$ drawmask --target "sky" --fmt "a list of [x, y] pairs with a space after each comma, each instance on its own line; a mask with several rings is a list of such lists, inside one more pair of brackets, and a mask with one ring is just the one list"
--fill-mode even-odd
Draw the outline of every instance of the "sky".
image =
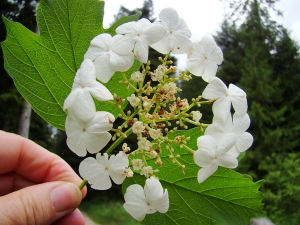
[[[217, 0], [153, 0], [154, 10], [154, 17], [158, 18], [159, 12], [166, 7], [171, 7], [175, 9], [188, 25], [193, 35], [192, 38], [193, 41], [199, 41], [204, 34], [214, 34], [218, 30], [227, 10], [227, 5], [224, 0], [223, 1]], [[276, 3], [276, 8], [283, 11], [283, 18], [278, 17], [273, 14], [274, 17], [279, 23], [284, 25], [291, 33], [292, 38], [300, 43], [300, 0], [282, 0]], [[143, 6], [144, 0], [105, 0], [105, 7], [104, 26], [108, 27], [109, 25], [114, 19], [113, 15], [116, 15], [121, 5], [129, 9], [135, 9]], [[194, 4], [197, 1], [197, 6]]]
[[[158, 19], [159, 12], [166, 7], [172, 7], [178, 12], [179, 16], [185, 20], [192, 33], [191, 41], [200, 41], [201, 37], [207, 34], [214, 35], [218, 31], [228, 8], [228, 4], [223, 0], [152, 0], [154, 8], [154, 17]], [[276, 9], [283, 11], [283, 17], [276, 16], [274, 12], [270, 15], [280, 24], [281, 24], [291, 32], [291, 37], [300, 44], [300, 0], [282, 0], [276, 3]], [[116, 15], [121, 5], [131, 10], [133, 9], [142, 7], [144, 0], [105, 0], [105, 4], [104, 27], [108, 27], [114, 20], [114, 15]], [[178, 57], [179, 61], [178, 67], [181, 69], [185, 69], [186, 57], [182, 55]], [[194, 5], [196, 1], [198, 5]]]

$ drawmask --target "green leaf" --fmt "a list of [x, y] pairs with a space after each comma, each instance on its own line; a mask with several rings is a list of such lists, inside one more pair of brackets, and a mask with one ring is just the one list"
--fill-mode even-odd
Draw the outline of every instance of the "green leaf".
[[[232, 170], [220, 167], [213, 175], [200, 185], [197, 180], [197, 174], [200, 168], [194, 163], [193, 156], [184, 149], [174, 146], [174, 155], [181, 154], [179, 161], [186, 166], [184, 175], [176, 165], [174, 165], [168, 156], [168, 150], [162, 147], [163, 157], [163, 166], [157, 169], [161, 171], [155, 175], [159, 178], [163, 186], [169, 191], [170, 206], [169, 211], [165, 214], [158, 213], [147, 215], [143, 223], [148, 225], [161, 225], [174, 224], [183, 225], [200, 224], [207, 225], [211, 224], [224, 225], [238, 225], [249, 224], [251, 218], [262, 214], [262, 195], [258, 190], [261, 185], [261, 182], [254, 183], [250, 176], [240, 174]], [[196, 141], [199, 136], [204, 134], [197, 128], [186, 131], [179, 131], [175, 132], [170, 136], [174, 138], [178, 135], [191, 136], [188, 146], [192, 149], [197, 149]], [[132, 179], [126, 179], [123, 185], [123, 192], [125, 192], [126, 188], [133, 183], [137, 183], [144, 186], [145, 178], [136, 173]], [[147, 165], [157, 168], [152, 159]]]
[[[7, 37], [5, 41], [1, 43], [4, 54], [4, 62], [5, 68], [14, 81], [16, 87], [26, 100], [31, 104], [33, 108], [42, 118], [55, 127], [64, 130], [66, 114], [62, 109], [64, 101], [70, 92], [75, 74], [81, 63], [92, 38], [101, 33], [108, 32], [114, 35], [116, 26], [128, 21], [137, 20], [141, 14], [138, 14], [118, 20], [115, 24], [115, 26], [105, 30], [102, 25], [104, 12], [104, 1], [94, 0], [53, 0], [51, 1], [41, 0], [38, 6], [37, 13], [37, 19], [40, 35], [33, 33], [20, 24], [3, 18], [7, 31]], [[116, 88], [120, 85], [118, 79], [112, 79], [107, 85], [112, 92], [124, 97], [130, 95], [133, 91], [128, 91], [124, 88]], [[106, 104], [97, 103], [97, 109], [108, 110], [115, 115], [118, 115], [118, 110]], [[131, 69], [125, 76], [129, 77], [132, 71], [138, 70], [140, 66], [136, 61]], [[117, 73], [116, 78], [121, 77]]]

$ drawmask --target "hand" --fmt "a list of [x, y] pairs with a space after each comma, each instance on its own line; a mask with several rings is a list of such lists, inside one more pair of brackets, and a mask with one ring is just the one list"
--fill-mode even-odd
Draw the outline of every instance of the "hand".
[[67, 163], [62, 159], [56, 155], [44, 149], [40, 146], [29, 140], [17, 135], [0, 131], [0, 224], [11, 225], [46, 225], [51, 224], [60, 225], [64, 224], [81, 225], [85, 224], [83, 216], [77, 208], [83, 198], [86, 194], [86, 187], [81, 192], [78, 187], [81, 182], [81, 180]]

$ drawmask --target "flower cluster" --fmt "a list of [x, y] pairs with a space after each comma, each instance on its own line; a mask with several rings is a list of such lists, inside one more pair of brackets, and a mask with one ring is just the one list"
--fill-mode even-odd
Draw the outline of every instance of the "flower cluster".
[[[76, 74], [71, 92], [64, 102], [64, 110], [68, 111], [66, 122], [67, 143], [70, 149], [79, 156], [85, 157], [87, 153], [96, 153], [96, 157], [88, 157], [81, 162], [79, 168], [80, 175], [91, 184], [92, 188], [99, 190], [109, 189], [112, 185], [111, 180], [117, 184], [122, 184], [126, 177], [131, 177], [136, 173], [146, 177], [144, 188], [136, 183], [128, 187], [125, 194], [125, 210], [137, 220], [143, 220], [147, 214], [151, 214], [156, 212], [167, 213], [169, 206], [168, 190], [164, 190], [158, 178], [159, 168], [164, 162], [161, 156], [162, 149], [174, 165], [179, 167], [184, 174], [185, 165], [180, 161], [180, 156], [172, 146], [176, 145], [185, 149], [193, 155], [195, 163], [201, 167], [198, 173], [198, 183], [202, 182], [215, 172], [219, 167], [234, 168], [238, 165], [237, 156], [251, 146], [253, 140], [252, 135], [246, 132], [250, 124], [250, 120], [247, 111], [246, 93], [235, 85], [231, 84], [227, 87], [216, 75], [217, 70], [223, 59], [222, 51], [211, 37], [205, 35], [199, 43], [190, 41], [191, 33], [187, 25], [173, 8], [165, 8], [159, 14], [160, 22], [152, 23], [147, 19], [126, 23], [118, 27], [115, 36], [105, 33], [96, 36], [91, 42], [80, 68]], [[111, 93], [102, 83], [108, 82], [116, 71], [125, 72], [130, 69], [135, 59], [142, 63], [142, 70], [133, 72], [129, 80], [123, 73], [123, 80], [119, 82], [132, 91], [130, 96], [119, 96]], [[192, 75], [201, 76], [208, 84], [202, 95], [195, 98], [190, 102], [186, 99], [178, 98], [177, 93], [182, 90], [177, 87], [178, 81], [188, 81], [192, 79]], [[189, 124], [205, 131], [205, 135], [197, 139], [198, 150], [188, 148], [189, 137], [182, 135], [171, 138], [171, 134], [179, 127], [187, 130]], [[124, 123], [113, 129], [114, 116], [110, 112], [96, 111], [95, 101], [106, 101], [116, 107], [120, 112], [118, 116]], [[176, 54], [187, 54], [188, 58], [187, 66], [188, 72], [183, 71], [176, 77], [171, 76], [177, 69], [168, 58], [169, 53]], [[194, 108], [206, 104], [211, 104], [214, 116], [213, 123], [209, 126], [201, 123], [202, 113]], [[154, 71], [150, 71], [150, 64], [148, 57], [149, 46], [162, 54], [166, 54], [165, 58], [159, 58], [161, 64]], [[129, 134], [136, 135], [137, 149], [133, 149], [124, 141]], [[125, 100], [131, 105], [132, 109], [124, 113], [121, 105]], [[122, 150], [115, 155], [111, 154], [118, 144], [122, 144]], [[100, 153], [110, 140], [115, 141], [104, 153]], [[231, 108], [231, 103], [235, 112], [232, 117]], [[145, 82], [147, 76], [152, 82]], [[176, 121], [175, 128], [170, 122]]]

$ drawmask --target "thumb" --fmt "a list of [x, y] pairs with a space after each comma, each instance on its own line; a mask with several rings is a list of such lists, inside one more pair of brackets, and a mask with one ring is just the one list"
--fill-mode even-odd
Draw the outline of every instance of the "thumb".
[[80, 203], [82, 199], [82, 195], [80, 190], [75, 184], [67, 182], [49, 182], [28, 187], [11, 193], [4, 196], [0, 197], [0, 224], [13, 225], [23, 225], [27, 224], [34, 225], [47, 225], [52, 223], [74, 210]]

